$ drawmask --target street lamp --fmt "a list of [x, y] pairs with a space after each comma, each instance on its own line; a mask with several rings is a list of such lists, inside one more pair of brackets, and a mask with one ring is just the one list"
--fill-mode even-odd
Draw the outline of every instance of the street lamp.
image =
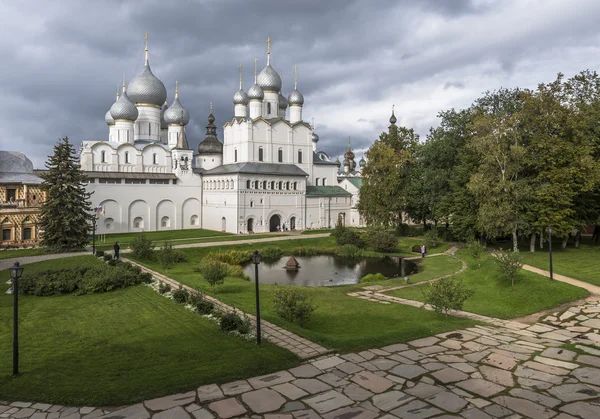
[[93, 219], [93, 239], [92, 254], [94, 255], [96, 254], [95, 243], [95, 239], [96, 235], [95, 234], [96, 230], [97, 214], [94, 214]]
[[261, 340], [260, 317], [260, 312], [259, 289], [259, 283], [258, 266], [261, 260], [261, 254], [256, 249], [252, 255], [252, 261], [255, 266], [255, 276], [256, 298], [256, 327], [257, 341], [257, 345], [261, 345]]
[[549, 244], [549, 265], [550, 279], [553, 280], [553, 275], [552, 256], [552, 226], [548, 226], [548, 232], [549, 238], [548, 236]]
[[14, 312], [13, 315], [13, 375], [17, 376], [19, 372], [18, 369], [18, 281], [21, 276], [23, 272], [24, 268], [20, 266], [19, 262], [15, 262], [13, 266], [9, 268], [10, 276], [12, 281], [13, 289]]

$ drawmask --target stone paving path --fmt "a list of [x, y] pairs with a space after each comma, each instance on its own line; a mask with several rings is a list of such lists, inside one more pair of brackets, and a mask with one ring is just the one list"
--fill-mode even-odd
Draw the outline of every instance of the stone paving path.
[[575, 307], [571, 307], [567, 310], [562, 312], [556, 312], [542, 319], [543, 323], [562, 328], [567, 330], [585, 335], [588, 340], [595, 342], [593, 343], [600, 346], [600, 305], [592, 302], [591, 303]]
[[[265, 339], [277, 345], [294, 353], [302, 359], [312, 358], [329, 352], [329, 350], [315, 343], [294, 334], [276, 325], [261, 319], [261, 336]], [[140, 267], [142, 271], [151, 273], [155, 279], [170, 284], [173, 290], [182, 287], [190, 291], [195, 291], [195, 289], [186, 285], [180, 283], [173, 279], [126, 258], [121, 258], [125, 262], [129, 262]], [[207, 299], [213, 302], [216, 306], [225, 311], [234, 311], [233, 307], [227, 305], [212, 296], [205, 295]], [[250, 313], [246, 313], [250, 319], [253, 327], [256, 328], [256, 317]]]
[[[173, 248], [187, 248], [202, 247], [223, 246], [243, 244], [251, 244], [265, 242], [293, 240], [301, 240], [306, 239], [328, 237], [331, 233], [322, 233], [320, 234], [305, 235], [295, 234], [287, 234], [280, 237], [273, 237], [232, 241], [222, 241], [198, 243], [193, 243], [174, 245]], [[65, 253], [42, 255], [34, 256], [18, 257], [0, 260], [0, 270], [7, 269], [17, 261], [24, 265], [30, 263], [41, 262], [41, 261], [65, 258], [76, 256], [83, 256], [91, 254], [91, 250], [88, 252]], [[131, 249], [122, 249], [121, 254], [131, 253]]]
[[[518, 329], [479, 326], [356, 353], [325, 355], [285, 371], [219, 385], [212, 384], [184, 393], [167, 396], [120, 408], [68, 407], [28, 402], [0, 403], [0, 418], [34, 419], [204, 419], [236, 417], [258, 419], [306, 419], [483, 418], [530, 418], [541, 419], [600, 418], [600, 350], [576, 343], [591, 342], [575, 331], [540, 323]], [[600, 303], [596, 301], [579, 308], [588, 312], [600, 309]], [[573, 350], [561, 347], [566, 343], [575, 343]]]

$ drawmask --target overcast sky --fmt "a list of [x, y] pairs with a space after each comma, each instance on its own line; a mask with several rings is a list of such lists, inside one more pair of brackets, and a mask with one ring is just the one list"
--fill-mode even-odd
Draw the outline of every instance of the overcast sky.
[[285, 96], [293, 89], [293, 66], [298, 64], [298, 86], [305, 98], [303, 117], [308, 122], [314, 117], [320, 139], [319, 148], [333, 155], [343, 152], [349, 137], [358, 156], [386, 129], [393, 103], [400, 123], [425, 136], [430, 127], [438, 124], [437, 114], [441, 109], [468, 107], [483, 91], [506, 87], [535, 87], [539, 82], [552, 80], [559, 71], [569, 77], [584, 69], [597, 70], [600, 66], [600, 1], [596, 0], [328, 0], [278, 1], [206, 0], [101, 0], [20, 1], [0, 0], [0, 149], [25, 152], [40, 169], [58, 138], [67, 136], [77, 145], [83, 140], [103, 140], [109, 137], [103, 114], [110, 108], [124, 72], [128, 81], [143, 68], [145, 31], [149, 33], [151, 68], [167, 87], [169, 102], [173, 101], [175, 80], [179, 81], [181, 101], [192, 115], [187, 134], [194, 149], [204, 136], [210, 101], [219, 127], [233, 116], [232, 96], [238, 87], [238, 64], [244, 64], [244, 88], [247, 92], [253, 81], [253, 58], [258, 58], [259, 72], [266, 63], [266, 37], [272, 37], [272, 66], [283, 74]]

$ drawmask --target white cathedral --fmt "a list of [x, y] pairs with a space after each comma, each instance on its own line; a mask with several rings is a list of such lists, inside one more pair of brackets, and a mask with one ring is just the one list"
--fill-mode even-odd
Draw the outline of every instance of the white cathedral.
[[267, 64], [257, 76], [254, 60], [254, 83], [246, 93], [243, 89], [240, 65], [240, 87], [233, 97], [234, 115], [224, 126], [224, 142], [219, 142], [212, 108], [206, 128], [206, 138], [200, 143], [196, 154], [190, 149], [186, 136], [186, 126], [190, 119], [188, 111], [182, 106], [177, 86], [173, 102], [168, 107], [166, 86], [150, 71], [147, 37], [144, 70], [129, 82], [105, 116], [109, 129], [109, 141], [82, 141], [79, 164], [90, 180], [86, 190], [92, 193], [92, 206], [102, 209], [98, 224], [98, 233], [129, 232], [200, 228], [236, 233], [262, 233], [285, 228], [291, 230], [330, 228], [339, 223], [348, 226], [361, 226], [365, 223], [356, 209], [361, 183], [360, 169], [365, 165], [364, 157], [357, 166], [349, 143], [342, 166], [338, 158], [333, 162], [325, 152], [316, 150], [319, 138], [311, 125], [303, 121], [304, 98], [297, 86], [296, 68], [294, 71], [294, 88], [287, 98], [282, 95], [282, 79], [270, 64], [270, 38], [267, 42]]

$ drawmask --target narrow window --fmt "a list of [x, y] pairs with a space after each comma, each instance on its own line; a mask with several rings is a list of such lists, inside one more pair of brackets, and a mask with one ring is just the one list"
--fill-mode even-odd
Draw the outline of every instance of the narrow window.
[[296, 190], [297, 190], [297, 182], [294, 182], [293, 185], [293, 189]]
[[286, 182], [286, 190], [290, 190], [290, 182]]
[[106, 162], [106, 153], [105, 151], [101, 151], [101, 162], [104, 163]]
[[302, 164], [302, 150], [298, 150], [298, 163], [301, 164]]
[[155, 152], [153, 155], [153, 164], [157, 164], [157, 155]]
[[263, 148], [261, 147], [259, 147], [258, 154], [258, 159], [260, 162], [264, 161], [264, 155]]
[[271, 104], [269, 101], [267, 104], [267, 113], [268, 115], [271, 114]]
[[237, 148], [236, 150], [235, 148], [234, 153], [234, 162], [237, 162], [238, 158]]
[[250, 201], [250, 207], [253, 207], [254, 206], [254, 202], [252, 201]]
[[283, 161], [283, 152], [282, 148], [279, 148], [278, 153], [278, 162], [282, 163]]
[[151, 135], [151, 123], [149, 123], [149, 135]]
[[247, 189], [251, 189], [251, 181], [249, 180], [247, 180], [246, 185]]
[[259, 189], [259, 181], [255, 181], [254, 183], [254, 187], [255, 189]]
[[319, 182], [320, 178], [316, 178], [315, 186], [319, 186]]
[[32, 229], [30, 228], [24, 228], [23, 231], [23, 240], [31, 240], [32, 236]]
[[128, 164], [129, 162], [129, 152], [125, 152], [125, 163]]
[[275, 183], [276, 182], [272, 181], [270, 187], [270, 189], [274, 190], [275, 188]]
[[326, 186], [326, 178], [323, 178], [322, 183], [323, 186]]
[[283, 182], [279, 181], [281, 182], [278, 182], [278, 189], [281, 190], [282, 190], [283, 186]]

